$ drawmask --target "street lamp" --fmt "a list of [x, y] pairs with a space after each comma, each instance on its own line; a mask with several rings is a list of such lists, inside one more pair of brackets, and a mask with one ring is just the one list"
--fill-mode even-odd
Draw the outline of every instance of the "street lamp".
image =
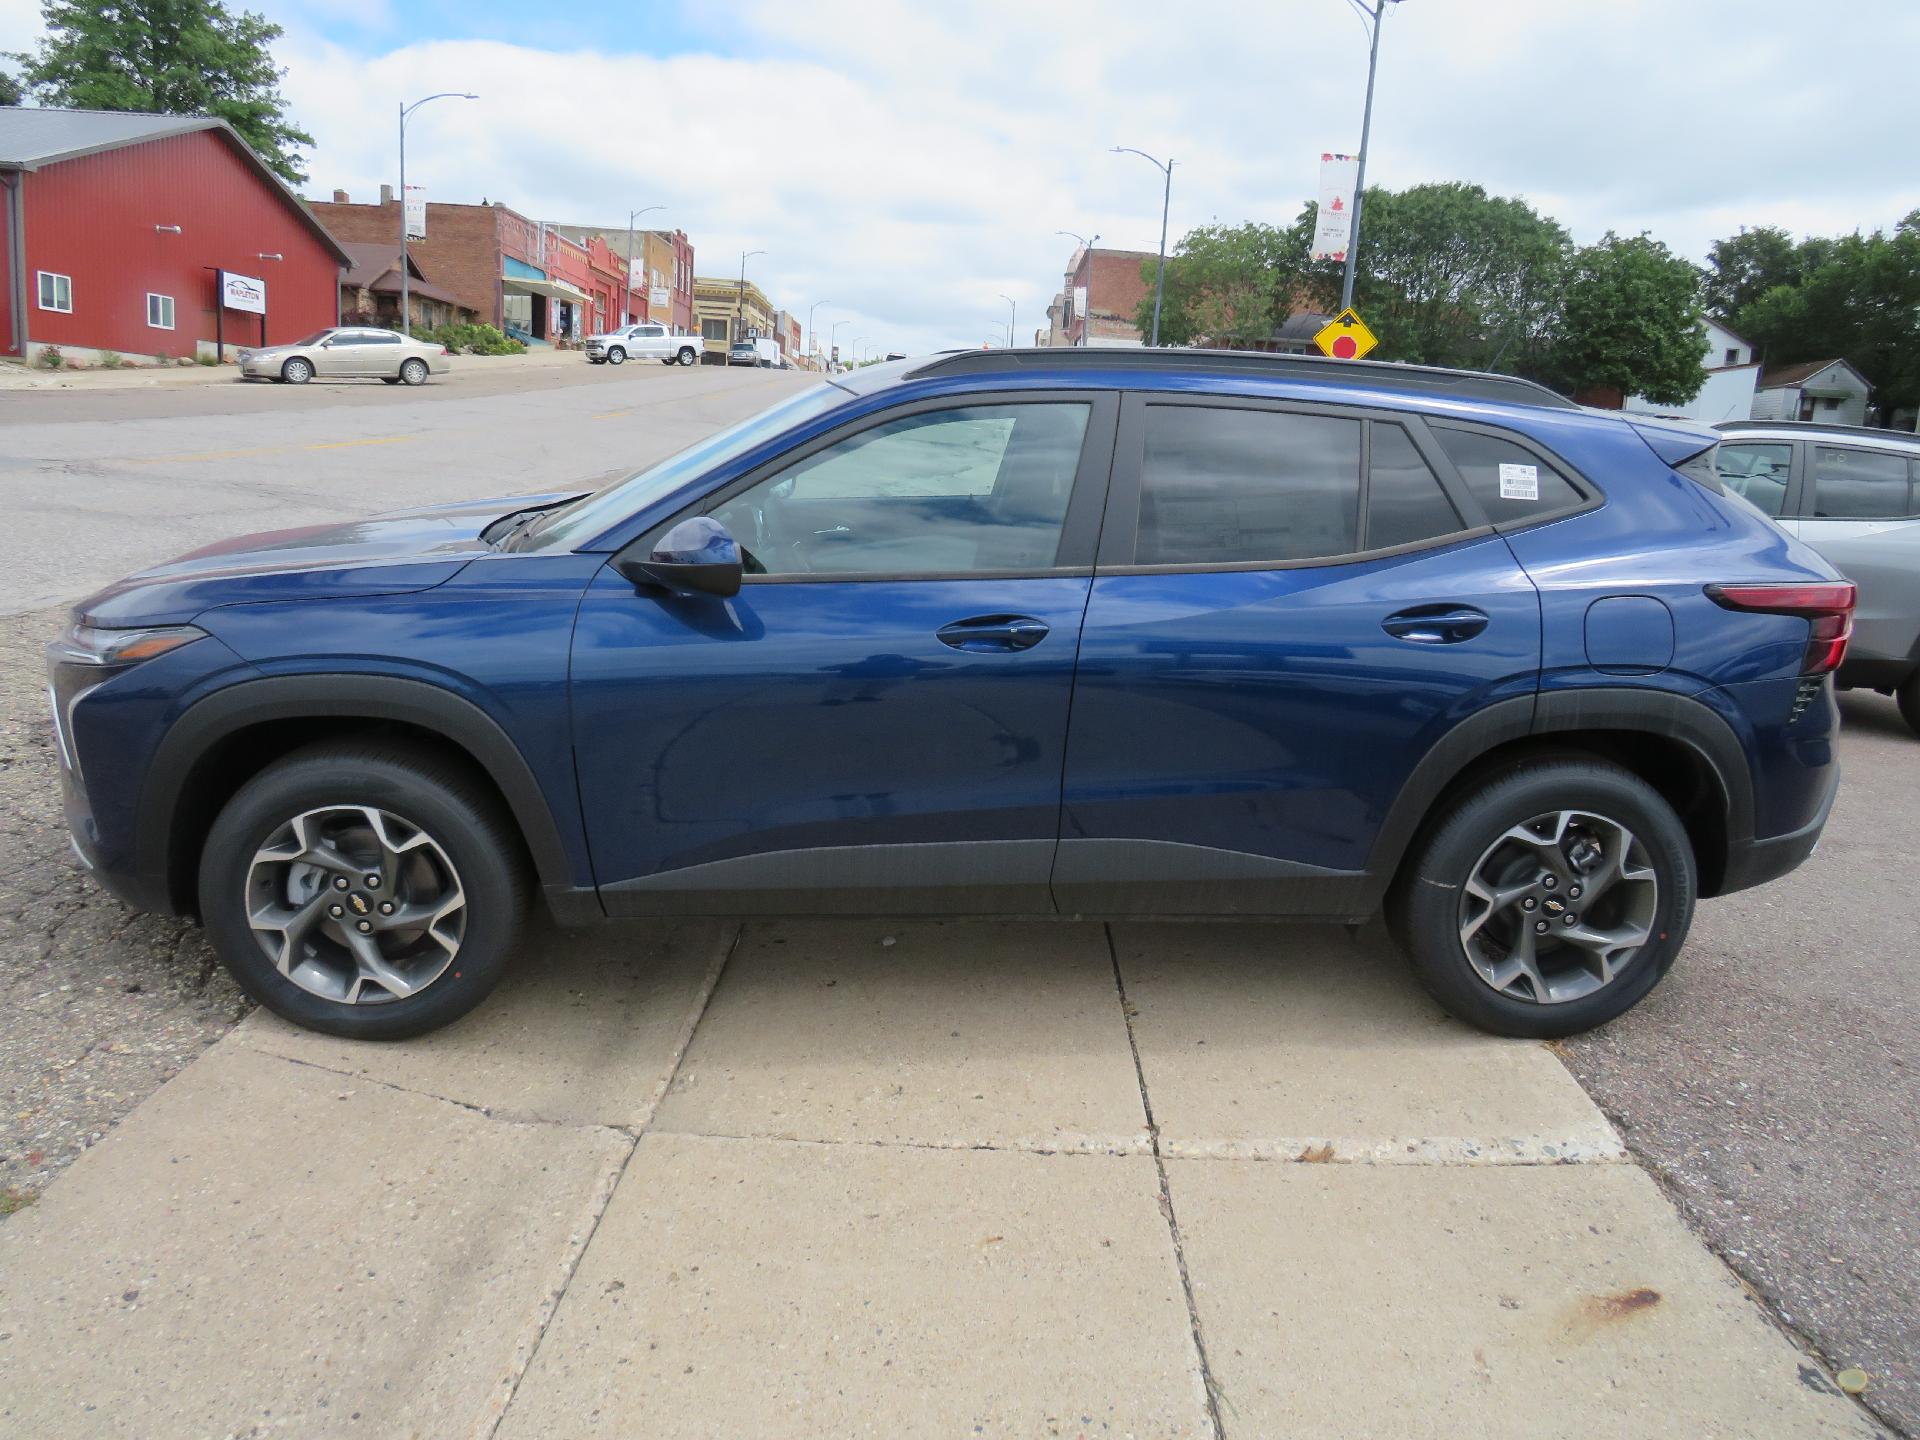
[[817, 301], [809, 308], [807, 328], [808, 334], [808, 353], [817, 353], [817, 334], [814, 328], [813, 317], [818, 308], [823, 304], [831, 302]]
[[1101, 236], [1097, 233], [1089, 239], [1069, 230], [1057, 230], [1054, 234], [1075, 239], [1079, 246], [1085, 249], [1091, 249]]
[[631, 299], [633, 280], [633, 268], [636, 251], [636, 234], [635, 223], [639, 215], [665, 209], [665, 205], [654, 205], [630, 211], [628, 228], [629, 234], [629, 248], [626, 256], [628, 272], [623, 290], [623, 324], [632, 322]]
[[1369, 66], [1363, 113], [1363, 127], [1356, 167], [1356, 176], [1342, 288], [1341, 311], [1351, 307], [1354, 288], [1372, 107], [1380, 36], [1380, 24], [1386, 5], [1398, 0], [1373, 0], [1370, 8], [1364, 0], [1350, 0], [1356, 9], [1364, 15], [1370, 31]]
[[1007, 347], [1012, 349], [1014, 342], [1014, 336], [1017, 317], [1017, 307], [1013, 298], [1002, 293], [999, 298], [1006, 300], [1010, 307], [1010, 316], [1007, 333]]
[[399, 106], [400, 233], [401, 319], [401, 333], [410, 336], [410, 288], [409, 284], [406, 167], [406, 122], [413, 111], [434, 100], [446, 98], [478, 99], [477, 95], [465, 92], [442, 92], [426, 97], [409, 105], [402, 101]]
[[1112, 147], [1112, 153], [1131, 153], [1141, 156], [1163, 171], [1165, 178], [1163, 194], [1163, 212], [1156, 282], [1154, 312], [1150, 345], [1158, 347], [1164, 282], [1166, 241], [1170, 193], [1171, 171], [1175, 163], [1171, 156], [1164, 164], [1146, 153], [1130, 147]]
[[840, 327], [851, 323], [849, 319], [844, 319], [833, 323], [830, 328], [829, 343], [829, 352], [828, 363], [832, 364], [831, 355], [837, 344], [837, 332]]
[[765, 250], [756, 250], [742, 253], [738, 298], [736, 313], [736, 322], [732, 339], [736, 341], [742, 337], [740, 333], [744, 314], [744, 295], [746, 264], [747, 258], [766, 254]]

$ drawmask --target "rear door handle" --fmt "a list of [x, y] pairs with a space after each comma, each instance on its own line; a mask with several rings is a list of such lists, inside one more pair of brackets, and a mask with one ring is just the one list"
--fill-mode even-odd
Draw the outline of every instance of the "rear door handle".
[[1483, 632], [1489, 624], [1489, 616], [1473, 607], [1443, 604], [1414, 607], [1392, 614], [1382, 622], [1382, 627], [1388, 634], [1411, 642], [1425, 644], [1451, 644], [1471, 639]]
[[1051, 629], [1045, 622], [1030, 616], [998, 614], [973, 617], [951, 623], [936, 632], [938, 640], [952, 648], [972, 652], [1004, 652], [1030, 649], [1046, 637]]

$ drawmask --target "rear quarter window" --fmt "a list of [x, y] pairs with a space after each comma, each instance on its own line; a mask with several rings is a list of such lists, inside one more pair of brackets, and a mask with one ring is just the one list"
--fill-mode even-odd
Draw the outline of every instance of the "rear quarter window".
[[1494, 524], [1522, 522], [1578, 506], [1585, 498], [1565, 475], [1521, 443], [1479, 431], [1460, 430], [1434, 425], [1431, 431], [1488, 517]]

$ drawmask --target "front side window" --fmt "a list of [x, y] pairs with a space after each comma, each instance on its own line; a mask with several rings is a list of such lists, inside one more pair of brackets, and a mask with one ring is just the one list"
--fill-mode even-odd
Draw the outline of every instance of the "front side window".
[[1742, 497], [1769, 516], [1777, 517], [1782, 513], [1791, 469], [1791, 445], [1784, 443], [1722, 442], [1715, 450], [1716, 473], [1725, 489]]
[[1361, 421], [1350, 419], [1283, 412], [1192, 406], [1147, 406], [1135, 563], [1188, 565], [1301, 561], [1350, 554], [1358, 549]]
[[1578, 505], [1582, 498], [1570, 481], [1533, 451], [1514, 441], [1486, 433], [1435, 426], [1432, 432], [1489, 519], [1497, 524], [1522, 522]]
[[1814, 518], [1900, 518], [1915, 515], [1907, 458], [1897, 453], [1817, 445], [1813, 450]]
[[175, 302], [172, 296], [153, 293], [148, 293], [147, 298], [147, 322], [150, 327], [171, 330], [175, 328]]
[[746, 549], [748, 572], [767, 575], [832, 574], [921, 575], [1044, 569], [1053, 565], [1089, 419], [1089, 406], [1079, 403], [968, 406], [907, 416], [865, 429], [730, 497], [711, 511]]
[[72, 313], [72, 291], [71, 278], [67, 275], [48, 272], [38, 272], [38, 305], [40, 309], [62, 313]]

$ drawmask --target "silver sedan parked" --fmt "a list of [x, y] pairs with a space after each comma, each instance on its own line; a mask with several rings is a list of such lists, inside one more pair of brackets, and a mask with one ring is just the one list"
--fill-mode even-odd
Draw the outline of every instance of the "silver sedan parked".
[[242, 379], [266, 379], [301, 385], [315, 378], [377, 378], [391, 384], [421, 385], [432, 375], [445, 375], [450, 368], [445, 347], [413, 339], [391, 330], [350, 327], [329, 327], [294, 343], [241, 351], [240, 374]]

